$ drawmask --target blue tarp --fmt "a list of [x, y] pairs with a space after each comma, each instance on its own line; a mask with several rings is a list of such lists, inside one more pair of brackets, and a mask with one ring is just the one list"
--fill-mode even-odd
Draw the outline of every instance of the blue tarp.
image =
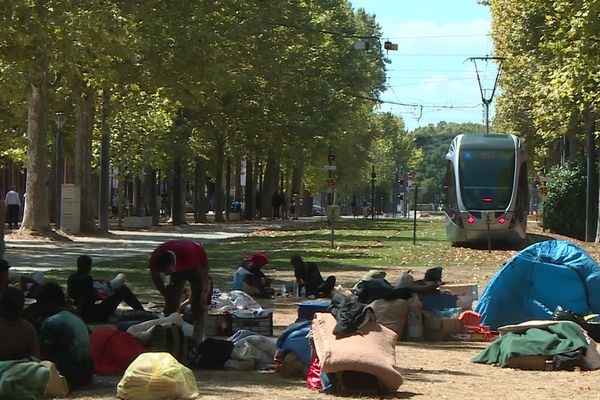
[[475, 309], [481, 316], [481, 325], [496, 329], [503, 325], [520, 323], [530, 320], [546, 320], [551, 318], [552, 314], [558, 305], [579, 314], [600, 313], [600, 266], [583, 250], [572, 242], [552, 240], [533, 244], [514, 256], [491, 280], [485, 289]]

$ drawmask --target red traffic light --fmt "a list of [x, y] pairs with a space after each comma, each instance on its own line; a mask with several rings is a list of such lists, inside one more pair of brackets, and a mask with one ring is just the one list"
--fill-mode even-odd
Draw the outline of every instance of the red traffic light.
[[330, 161], [334, 161], [336, 158], [334, 154], [329, 154], [328, 156], [328, 160]]

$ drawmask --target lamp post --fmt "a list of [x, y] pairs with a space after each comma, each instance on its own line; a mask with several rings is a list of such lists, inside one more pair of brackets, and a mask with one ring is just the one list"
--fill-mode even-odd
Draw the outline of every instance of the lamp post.
[[375, 218], [375, 184], [376, 176], [375, 169], [374, 165], [372, 165], [371, 184], [371, 216], [373, 221]]
[[55, 161], [55, 228], [56, 230], [60, 229], [61, 223], [61, 186], [63, 178], [63, 138], [62, 140], [63, 133], [63, 129], [65, 122], [65, 114], [58, 111], [55, 115], [55, 121], [57, 129], [55, 143], [56, 156]]

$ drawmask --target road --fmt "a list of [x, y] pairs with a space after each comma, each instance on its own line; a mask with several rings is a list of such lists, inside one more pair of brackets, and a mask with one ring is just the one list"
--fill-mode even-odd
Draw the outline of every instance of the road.
[[110, 230], [109, 235], [97, 236], [90, 236], [70, 235], [61, 240], [40, 239], [29, 236], [24, 236], [17, 232], [7, 234], [5, 239], [7, 247], [5, 257], [9, 262], [13, 269], [23, 271], [44, 271], [52, 269], [63, 269], [72, 268], [78, 256], [84, 254], [90, 255], [95, 262], [111, 260], [139, 255], [147, 255], [157, 246], [165, 241], [182, 238], [205, 242], [242, 236], [255, 231], [263, 229], [276, 228], [282, 226], [269, 223], [256, 222], [248, 224], [214, 224], [188, 225], [179, 227], [163, 226], [149, 230], [140, 231], [128, 230]]

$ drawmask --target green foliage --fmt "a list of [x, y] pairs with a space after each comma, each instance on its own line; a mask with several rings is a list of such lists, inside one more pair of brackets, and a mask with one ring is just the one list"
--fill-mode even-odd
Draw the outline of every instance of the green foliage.
[[565, 135], [583, 135], [583, 109], [590, 104], [598, 104], [600, 81], [598, 66], [600, 62], [600, 25], [597, 20], [600, 13], [600, 0], [559, 1], [527, 0], [516, 2], [509, 0], [495, 0], [491, 2], [492, 26], [496, 56], [505, 58], [500, 84], [502, 92], [498, 99], [494, 124], [497, 130], [516, 134], [525, 138], [529, 149], [534, 149], [538, 159], [546, 156], [560, 138]]
[[586, 202], [585, 198], [586, 188], [586, 169], [584, 160], [570, 161], [559, 167], [552, 169], [549, 174], [548, 189], [548, 196], [544, 202], [542, 214], [544, 227], [549, 229], [557, 233], [583, 240], [585, 236], [585, 218]]

